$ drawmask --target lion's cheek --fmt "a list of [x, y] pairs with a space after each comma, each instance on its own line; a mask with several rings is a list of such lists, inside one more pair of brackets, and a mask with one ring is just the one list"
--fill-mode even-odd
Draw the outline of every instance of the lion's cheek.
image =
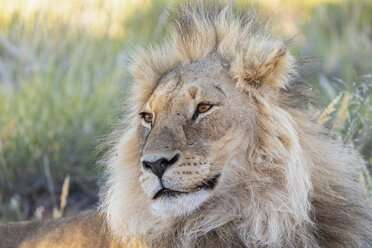
[[174, 190], [186, 192], [195, 190], [198, 187], [203, 184], [206, 178], [211, 177], [211, 165], [209, 164], [189, 163], [192, 165], [188, 166], [180, 167], [171, 169], [164, 174], [162, 181], [164, 187], [173, 189]]
[[148, 135], [150, 130], [149, 128], [144, 126], [141, 123], [137, 128], [137, 133], [136, 131], [138, 143], [140, 149], [142, 150], [143, 147], [146, 140], [146, 136]]
[[233, 156], [237, 150], [244, 149], [245, 145], [247, 139], [248, 141], [247, 135], [242, 130], [238, 129], [231, 129], [226, 132], [224, 136], [212, 143], [210, 150], [210, 157], [211, 163], [215, 164], [218, 167], [223, 167]]
[[139, 178], [140, 183], [143, 190], [149, 198], [153, 198], [156, 193], [162, 188], [158, 178], [150, 172], [146, 171], [145, 170]]

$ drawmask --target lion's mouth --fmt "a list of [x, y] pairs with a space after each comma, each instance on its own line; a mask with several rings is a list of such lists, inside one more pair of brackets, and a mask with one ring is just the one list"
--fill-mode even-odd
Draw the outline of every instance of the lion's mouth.
[[213, 178], [208, 180], [201, 185], [188, 192], [173, 190], [167, 188], [163, 188], [156, 193], [153, 198], [153, 200], [163, 196], [168, 197], [175, 197], [179, 195], [186, 194], [194, 193], [199, 191], [203, 189], [206, 190], [210, 190], [214, 189], [217, 183], [220, 176], [220, 174]]

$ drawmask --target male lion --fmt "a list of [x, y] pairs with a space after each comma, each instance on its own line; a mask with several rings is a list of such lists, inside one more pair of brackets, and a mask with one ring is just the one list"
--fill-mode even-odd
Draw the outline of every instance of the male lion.
[[301, 82], [295, 72], [296, 63], [286, 50], [286, 44], [270, 35], [254, 21], [253, 15], [234, 11], [232, 6], [208, 2], [193, 2], [180, 4], [169, 13], [174, 30], [170, 42], [155, 48], [138, 50], [131, 71], [135, 81], [126, 127], [117, 132], [106, 162], [106, 182], [101, 191], [101, 211], [76, 217], [42, 222], [29, 222], [8, 224], [0, 227], [0, 247], [137, 247], [360, 247], [369, 247], [372, 234], [372, 213], [363, 187], [358, 181], [358, 171], [364, 163], [355, 149], [331, 140], [324, 129], [315, 122], [308, 108], [308, 101], [301, 91]]

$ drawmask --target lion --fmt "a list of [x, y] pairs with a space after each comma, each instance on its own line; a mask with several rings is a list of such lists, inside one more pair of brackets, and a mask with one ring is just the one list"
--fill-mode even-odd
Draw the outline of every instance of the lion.
[[205, 1], [191, 1], [175, 5], [168, 15], [173, 31], [169, 41], [156, 47], [137, 49], [130, 71], [134, 79], [126, 117], [123, 125], [110, 138], [110, 149], [104, 161], [105, 169], [104, 184], [100, 191], [100, 206], [98, 211], [75, 217], [46, 221], [5, 224], [0, 227], [0, 247], [202, 247], [206, 248], [219, 247], [371, 247], [372, 217], [371, 204], [359, 179], [359, 173], [365, 163], [356, 150], [331, 139], [326, 129], [316, 122], [309, 97], [305, 94], [304, 83], [296, 72], [298, 65], [287, 49], [288, 43], [272, 35], [268, 29], [256, 22], [255, 15], [244, 10], [240, 11], [232, 5]]

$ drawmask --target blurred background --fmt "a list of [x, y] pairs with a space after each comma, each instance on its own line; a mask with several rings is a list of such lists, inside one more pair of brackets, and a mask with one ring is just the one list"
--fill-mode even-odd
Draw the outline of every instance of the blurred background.
[[[117, 119], [126, 111], [124, 102], [131, 79], [125, 70], [122, 53], [130, 53], [134, 45], [147, 45], [160, 42], [165, 39], [167, 28], [164, 10], [172, 1], [157, 0], [0, 0], [0, 221], [9, 221], [46, 218], [73, 215], [85, 209], [94, 208], [97, 202], [97, 180], [101, 171], [97, 163], [103, 152], [99, 147], [102, 137], [113, 129]], [[372, 0], [262, 0], [247, 2], [258, 6], [260, 17], [271, 17], [274, 31], [280, 36], [293, 39], [291, 51], [299, 61], [301, 74], [313, 87], [313, 95], [321, 104], [319, 121], [330, 129], [333, 137], [358, 148], [367, 162], [366, 169], [360, 172], [360, 179], [369, 189], [372, 158], [372, 50]]]

